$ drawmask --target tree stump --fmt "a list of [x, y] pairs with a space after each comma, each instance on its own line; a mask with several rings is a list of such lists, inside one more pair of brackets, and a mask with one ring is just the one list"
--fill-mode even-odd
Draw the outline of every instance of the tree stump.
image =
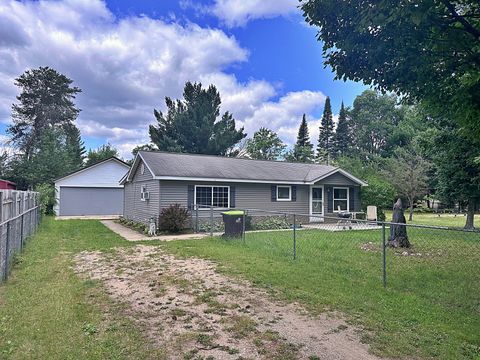
[[406, 220], [403, 209], [401, 199], [398, 199], [393, 208], [392, 223], [395, 223], [390, 225], [390, 235], [387, 246], [395, 248], [401, 247], [402, 248], [410, 248], [411, 245], [408, 239], [407, 233], [407, 229], [406, 225], [399, 225], [402, 224], [406, 224]]

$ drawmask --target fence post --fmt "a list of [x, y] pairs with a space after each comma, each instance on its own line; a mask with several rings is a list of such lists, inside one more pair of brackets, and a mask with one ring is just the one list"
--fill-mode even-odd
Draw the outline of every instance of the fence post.
[[382, 252], [383, 274], [382, 272], [383, 278], [383, 286], [386, 287], [387, 276], [386, 267], [386, 235], [385, 222], [382, 222]]
[[3, 280], [6, 281], [8, 277], [8, 272], [9, 266], [8, 262], [9, 258], [9, 251], [10, 253], [9, 246], [10, 235], [11, 229], [10, 230], [11, 224], [11, 223], [9, 220], [6, 225], [7, 225], [6, 239], [5, 252], [4, 271], [4, 273]]
[[293, 214], [293, 259], [296, 260], [296, 214]]
[[195, 232], [198, 233], [199, 231], [199, 217], [198, 208], [198, 204], [196, 204], [194, 205], [195, 213]]
[[4, 192], [2, 191], [0, 191], [0, 222], [3, 222], [3, 204]]
[[242, 239], [245, 244], [245, 240], [246, 234], [245, 235], [246, 226], [246, 210], [243, 210], [242, 228]]
[[20, 252], [21, 250], [22, 252], [24, 243], [23, 244], [24, 238], [24, 215], [22, 214], [20, 218], [21, 225], [20, 226]]
[[210, 209], [210, 236], [213, 236], [213, 223], [214, 219], [213, 214], [213, 206], [211, 206]]

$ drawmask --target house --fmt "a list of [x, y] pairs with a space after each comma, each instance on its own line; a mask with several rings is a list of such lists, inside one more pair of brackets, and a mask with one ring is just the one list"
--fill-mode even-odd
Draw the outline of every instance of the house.
[[56, 204], [54, 209], [57, 216], [108, 216], [121, 215], [123, 212], [123, 185], [118, 184], [120, 181], [129, 170], [129, 165], [116, 157], [112, 157], [81, 169], [59, 179], [55, 181]]
[[[303, 214], [310, 221], [323, 221], [322, 215], [337, 216], [338, 209], [345, 211], [361, 211], [360, 197], [361, 187], [368, 184], [339, 168], [325, 165], [231, 158], [216, 156], [146, 151], [139, 151], [130, 170], [120, 183], [124, 185], [124, 218], [147, 223], [151, 217], [156, 220], [161, 210], [176, 202], [191, 210], [198, 206], [214, 206], [216, 216], [225, 208], [258, 209]], [[203, 210], [204, 218], [209, 216], [209, 210]]]
[[0, 190], [16, 190], [16, 184], [13, 182], [6, 180], [0, 179]]

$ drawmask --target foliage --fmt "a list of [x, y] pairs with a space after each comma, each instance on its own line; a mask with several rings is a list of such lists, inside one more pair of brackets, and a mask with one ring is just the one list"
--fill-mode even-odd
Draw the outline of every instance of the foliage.
[[72, 160], [67, 142], [67, 138], [62, 129], [45, 129], [37, 142], [35, 151], [27, 158], [19, 154], [15, 155], [9, 162], [10, 173], [9, 178], [18, 184], [20, 188], [34, 187], [40, 184], [53, 184], [54, 180], [63, 176], [77, 169], [76, 166]]
[[55, 188], [53, 184], [47, 183], [39, 184], [35, 189], [39, 194], [40, 207], [42, 214], [49, 215], [53, 214], [54, 207], [56, 203]]
[[451, 204], [458, 202], [460, 205], [468, 207], [468, 213], [465, 227], [470, 229], [474, 227], [474, 219], [473, 214], [475, 206], [480, 200], [480, 164], [474, 160], [480, 155], [480, 148], [476, 145], [476, 141], [465, 135], [459, 126], [454, 122], [450, 120], [440, 119], [432, 119], [436, 129], [431, 131], [427, 148], [436, 167], [438, 183], [437, 186], [437, 194], [444, 203]]
[[143, 145], [139, 145], [135, 147], [132, 151], [133, 158], [134, 157], [135, 157], [139, 151], [150, 151], [159, 150], [154, 146], [156, 145], [150, 144], [145, 144]]
[[281, 140], [276, 133], [264, 127], [263, 127], [254, 133], [253, 138], [247, 140], [246, 149], [248, 156], [253, 159], [268, 160], [276, 160], [280, 158], [285, 150], [286, 146]]
[[361, 195], [363, 210], [369, 205], [377, 206], [378, 211], [387, 209], [391, 209], [395, 200], [396, 191], [393, 185], [382, 174], [381, 170], [385, 165], [385, 160], [378, 158], [374, 158], [367, 162], [362, 161], [360, 158], [348, 157], [341, 157], [336, 160], [335, 164], [355, 176], [367, 182], [368, 186], [362, 188]]
[[21, 94], [17, 97], [18, 103], [12, 105], [12, 114], [13, 124], [8, 127], [6, 131], [11, 137], [12, 144], [22, 152], [28, 160], [35, 151], [38, 139], [42, 137], [46, 129], [59, 129], [70, 131], [80, 111], [72, 101], [81, 90], [71, 86], [72, 80], [53, 69], [46, 67], [41, 68], [26, 71], [15, 80], [15, 85], [21, 88]]
[[333, 0], [302, 0], [302, 8], [306, 21], [319, 29], [318, 40], [323, 42], [323, 55], [325, 59], [325, 65], [333, 67], [337, 79], [360, 81], [377, 86], [381, 90], [404, 94], [409, 98], [427, 104], [434, 115], [446, 115], [467, 127], [467, 134], [473, 139], [480, 140], [480, 36], [480, 7], [477, 0], [425, 0], [417, 1], [399, 0], [393, 7], [391, 2], [379, 2], [375, 0], [358, 0], [341, 2]]
[[349, 152], [352, 145], [351, 138], [350, 120], [342, 100], [338, 121], [337, 128], [336, 128], [333, 140], [333, 153], [334, 157], [346, 156]]
[[254, 219], [250, 220], [250, 226], [245, 228], [251, 230], [268, 230], [283, 229], [287, 229], [291, 227], [291, 225], [287, 218], [282, 216], [266, 216], [268, 217], [263, 217], [259, 219]]
[[96, 149], [91, 149], [88, 151], [87, 158], [85, 165], [87, 166], [92, 165], [107, 159], [111, 157], [119, 157], [118, 150], [109, 143], [103, 145]]
[[202, 84], [187, 82], [184, 87], [183, 100], [172, 100], [169, 96], [165, 99], [167, 110], [166, 114], [155, 110], [154, 114], [157, 121], [157, 126], [150, 125], [149, 130], [151, 142], [157, 146], [159, 150], [173, 152], [180, 152], [219, 155], [235, 155], [234, 146], [246, 137], [243, 128], [236, 130], [234, 117], [227, 110], [219, 120], [221, 99], [216, 86], [211, 85], [206, 89], [202, 89]]
[[395, 133], [404, 117], [405, 108], [397, 106], [397, 97], [393, 95], [382, 95], [372, 90], [365, 90], [363, 93], [355, 98], [352, 111], [351, 110], [353, 143], [355, 150], [359, 152], [362, 157], [369, 158], [373, 155], [387, 156], [391, 156], [395, 146], [405, 145], [399, 141], [393, 141], [393, 138], [397, 139], [399, 137]]
[[161, 210], [159, 218], [159, 226], [160, 230], [177, 233], [184, 229], [187, 221], [189, 217], [189, 213], [187, 209], [183, 207], [179, 204], [173, 204], [168, 207]]
[[213, 232], [215, 233], [220, 232], [224, 232], [224, 223], [221, 219], [220, 221], [215, 221], [214, 220], [213, 225], [211, 221], [203, 221], [199, 223], [198, 227], [198, 231], [201, 232]]
[[319, 129], [319, 134], [317, 148], [317, 161], [328, 164], [330, 163], [330, 159], [333, 157], [334, 151], [334, 129], [333, 116], [331, 106], [330, 98], [327, 96], [325, 104], [323, 115], [321, 121], [321, 125]]
[[74, 124], [67, 129], [66, 134], [66, 145], [72, 167], [72, 168], [76, 169], [80, 169], [83, 165], [85, 158], [86, 151], [83, 140], [81, 138], [81, 134], [79, 129]]
[[131, 229], [139, 232], [143, 234], [148, 235], [149, 225], [148, 225], [144, 223], [132, 220], [127, 219], [123, 217], [120, 217], [118, 221], [121, 224]]
[[430, 164], [419, 152], [414, 146], [407, 148], [396, 148], [395, 155], [389, 162], [387, 169], [384, 173], [385, 175], [395, 187], [398, 195], [407, 199], [410, 210], [409, 220], [412, 220], [414, 206], [415, 202], [427, 194], [428, 186], [428, 171]]
[[286, 154], [285, 158], [287, 161], [298, 162], [302, 162], [306, 163], [313, 162], [314, 155], [313, 150], [313, 146], [310, 140], [308, 126], [306, 119], [306, 115], [304, 114], [298, 131], [297, 140], [293, 150]]

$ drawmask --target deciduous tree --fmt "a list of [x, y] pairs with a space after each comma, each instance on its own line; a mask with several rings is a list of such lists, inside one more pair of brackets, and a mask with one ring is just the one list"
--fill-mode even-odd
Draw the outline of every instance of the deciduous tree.
[[480, 135], [480, 8], [478, 0], [421, 0], [417, 1], [401, 0], [395, 2], [371, 0], [338, 1], [334, 0], [301, 0], [301, 5], [306, 21], [319, 29], [318, 40], [322, 41], [325, 64], [332, 67], [338, 79], [358, 81], [373, 85], [382, 90], [401, 94], [410, 99], [421, 101], [429, 106], [430, 111], [443, 115], [447, 115], [467, 127], [469, 136], [478, 143]]
[[88, 166], [94, 164], [111, 157], [117, 157], [119, 156], [118, 151], [116, 148], [109, 143], [108, 143], [104, 145], [103, 145], [96, 149], [91, 149], [88, 151], [87, 158], [85, 165]]
[[264, 127], [263, 127], [254, 133], [252, 138], [247, 140], [246, 149], [248, 156], [253, 159], [270, 160], [276, 160], [280, 158], [285, 150], [286, 146], [278, 136], [276, 133]]

